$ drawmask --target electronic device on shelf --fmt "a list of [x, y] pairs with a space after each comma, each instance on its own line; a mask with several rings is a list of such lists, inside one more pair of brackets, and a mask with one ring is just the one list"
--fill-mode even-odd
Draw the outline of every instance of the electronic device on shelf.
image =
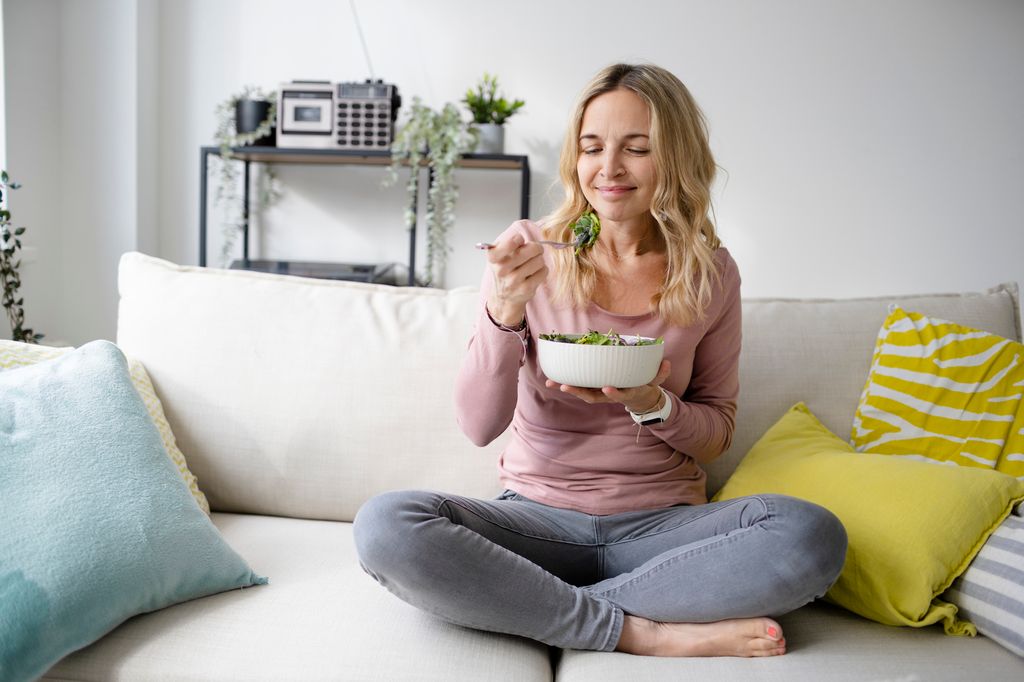
[[333, 137], [334, 87], [329, 81], [294, 81], [280, 85], [278, 99], [277, 146], [282, 147], [307, 148], [332, 148]]
[[339, 148], [356, 149], [389, 149], [394, 139], [395, 123], [401, 102], [401, 98], [395, 85], [385, 83], [380, 79], [373, 81], [368, 79], [363, 83], [337, 83], [335, 92], [336, 117], [335, 142]]
[[365, 264], [318, 262], [245, 259], [238, 259], [231, 262], [230, 269], [245, 270], [313, 278], [365, 282], [369, 283], [396, 284], [394, 277], [394, 264]]
[[401, 101], [397, 86], [368, 78], [365, 82], [294, 81], [282, 84], [279, 90], [277, 140], [278, 147], [362, 150], [388, 150], [394, 140], [395, 124]]

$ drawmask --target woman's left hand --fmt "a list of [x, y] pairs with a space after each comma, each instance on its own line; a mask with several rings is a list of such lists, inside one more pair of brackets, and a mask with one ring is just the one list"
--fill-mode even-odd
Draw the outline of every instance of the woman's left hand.
[[639, 387], [621, 389], [608, 386], [599, 389], [578, 387], [558, 383], [548, 379], [545, 383], [548, 388], [560, 387], [562, 392], [572, 395], [588, 403], [620, 403], [633, 413], [640, 414], [656, 410], [661, 404], [662, 396], [660, 386], [670, 374], [671, 364], [668, 360], [662, 360], [657, 375], [650, 383]]

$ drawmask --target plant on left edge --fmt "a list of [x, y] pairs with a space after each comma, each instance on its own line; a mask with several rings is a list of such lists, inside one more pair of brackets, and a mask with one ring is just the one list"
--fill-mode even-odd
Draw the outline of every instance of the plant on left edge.
[[24, 326], [24, 299], [18, 295], [21, 283], [19, 272], [21, 261], [17, 253], [22, 247], [20, 237], [25, 231], [25, 227], [12, 228], [11, 214], [6, 208], [4, 197], [7, 191], [16, 189], [21, 185], [9, 179], [7, 171], [0, 171], [0, 283], [2, 283], [2, 304], [6, 311], [11, 327], [13, 340], [28, 343], [38, 343], [44, 335]]

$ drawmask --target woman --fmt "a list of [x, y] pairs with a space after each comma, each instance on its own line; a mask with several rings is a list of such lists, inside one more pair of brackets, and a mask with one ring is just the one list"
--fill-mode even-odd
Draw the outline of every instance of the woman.
[[[356, 516], [355, 535], [360, 559], [366, 571], [401, 599], [459, 625], [524, 636], [558, 647], [679, 656], [765, 656], [785, 653], [783, 629], [771, 616], [786, 613], [826, 593], [843, 565], [847, 538], [839, 521], [828, 511], [798, 499], [768, 495], [708, 504], [702, 467], [729, 447], [736, 409], [741, 325], [740, 279], [735, 262], [720, 243], [708, 214], [715, 168], [702, 115], [684, 85], [669, 72], [651, 65], [614, 65], [599, 73], [579, 98], [562, 151], [560, 174], [568, 196], [543, 226], [525, 220], [513, 224], [487, 253], [480, 317], [455, 388], [461, 429], [478, 445], [485, 445], [511, 426], [511, 439], [498, 464], [505, 491], [497, 500], [478, 500], [432, 492], [402, 491], [371, 499]], [[606, 330], [664, 338], [665, 358], [653, 382], [642, 387], [589, 389], [555, 384], [540, 373], [535, 346], [538, 333]], [[588, 211], [597, 214], [602, 230], [590, 248], [554, 250], [536, 243], [538, 239], [572, 240], [572, 224]]]

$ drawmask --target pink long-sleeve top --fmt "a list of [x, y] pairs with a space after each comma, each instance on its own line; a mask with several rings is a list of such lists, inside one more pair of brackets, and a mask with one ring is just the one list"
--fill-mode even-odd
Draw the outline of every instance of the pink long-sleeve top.
[[[738, 394], [738, 362], [741, 343], [740, 275], [731, 254], [723, 247], [715, 252], [722, 275], [703, 319], [687, 327], [673, 326], [654, 314], [622, 315], [606, 311], [592, 302], [583, 310], [552, 303], [553, 279], [541, 286], [526, 308], [527, 330], [523, 335], [501, 329], [489, 319], [485, 306], [494, 285], [489, 271], [484, 273], [477, 323], [455, 385], [457, 419], [462, 430], [476, 445], [485, 446], [511, 426], [511, 437], [498, 462], [501, 485], [547, 505], [599, 515], [706, 502], [706, 475], [701, 467], [727, 449], [731, 441]], [[590, 404], [546, 385], [535, 349], [539, 333], [575, 333], [611, 330], [621, 333], [664, 338], [665, 358], [671, 362], [671, 374], [663, 384], [673, 403], [670, 418], [663, 423], [640, 428], [620, 404]], [[515, 223], [500, 237], [505, 240], [518, 231], [528, 240], [541, 239], [540, 225], [526, 220]], [[522, 336], [528, 348], [524, 358]]]

